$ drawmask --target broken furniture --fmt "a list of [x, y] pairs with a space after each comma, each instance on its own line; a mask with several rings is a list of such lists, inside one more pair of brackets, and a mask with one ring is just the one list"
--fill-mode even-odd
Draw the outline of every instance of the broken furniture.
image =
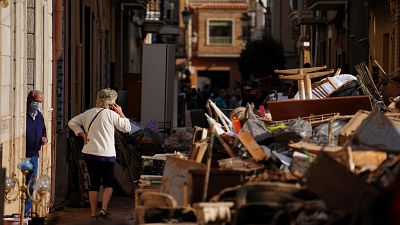
[[371, 110], [371, 104], [370, 100], [368, 96], [350, 96], [348, 97], [338, 97], [321, 99], [299, 100], [290, 100], [273, 102], [269, 102], [268, 105], [273, 120], [285, 120], [292, 119], [300, 117], [306, 117], [312, 115], [319, 115], [331, 113], [340, 113], [340, 115], [351, 115], [355, 114], [358, 110], [362, 109], [367, 110]]
[[163, 168], [161, 185], [158, 190], [145, 189], [137, 190], [135, 213], [136, 214], [138, 223], [151, 222], [159, 222], [163, 220], [169, 220], [178, 218], [185, 218], [193, 222], [197, 220], [189, 206], [190, 196], [190, 178], [189, 169], [204, 169], [204, 164], [197, 163], [193, 161], [182, 159], [175, 156], [167, 155], [165, 158], [165, 165]]
[[301, 190], [300, 186], [293, 184], [289, 184], [278, 182], [252, 182], [243, 185], [238, 191], [236, 197], [236, 210], [235, 208], [236, 217], [235, 221], [236, 225], [249, 224], [280, 224], [278, 222], [281, 216], [285, 217], [289, 216], [285, 213], [278, 213], [286, 208], [288, 203], [301, 201], [302, 200], [296, 197], [296, 193], [300, 192]]
[[197, 169], [203, 171], [206, 169], [204, 164], [193, 162], [195, 161], [186, 160], [171, 156], [170, 155], [167, 159], [163, 174], [162, 186], [161, 187], [161, 192], [168, 194], [172, 196], [176, 199], [178, 206], [187, 206], [190, 202], [190, 195], [191, 191], [190, 186], [191, 188], [190, 170]]
[[138, 185], [135, 191], [135, 207], [139, 205], [139, 200], [141, 195], [147, 192], [159, 192], [161, 187], [162, 178], [162, 174], [164, 169], [166, 159], [166, 155], [158, 154], [160, 155], [148, 156], [142, 156], [142, 162], [141, 173]]
[[[311, 80], [312, 78], [316, 78], [328, 75], [333, 73], [334, 71], [333, 70], [325, 71], [320, 71], [326, 69], [326, 65], [322, 67], [303, 68], [284, 70], [276, 70], [273, 72], [280, 74], [284, 74], [280, 76], [280, 79], [285, 80], [295, 80], [299, 83], [298, 84], [299, 99], [312, 99], [312, 91]], [[321, 72], [316, 72], [319, 71]]]
[[367, 94], [370, 96], [374, 103], [378, 101], [383, 101], [382, 96], [374, 82], [374, 81], [367, 66], [364, 61], [361, 63], [355, 66], [355, 67], [358, 73], [357, 77], [365, 94]]
[[342, 74], [340, 75], [336, 75], [332, 77], [327, 77], [319, 81], [312, 84], [312, 89], [313, 99], [318, 99], [330, 97], [351, 96], [359, 95], [359, 91], [360, 86], [355, 76], [348, 74]]
[[[217, 168], [212, 168], [210, 172], [209, 184], [208, 188], [206, 202], [211, 198], [219, 193], [226, 188], [232, 187], [243, 184], [247, 181], [246, 177], [252, 174], [252, 172], [241, 171], [231, 170], [221, 170]], [[205, 170], [190, 170], [191, 188], [191, 203], [203, 202], [202, 200], [204, 189]]]

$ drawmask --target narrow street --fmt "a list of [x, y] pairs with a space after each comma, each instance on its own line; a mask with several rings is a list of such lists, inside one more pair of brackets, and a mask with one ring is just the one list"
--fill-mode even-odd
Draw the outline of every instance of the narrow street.
[[[65, 207], [65, 208], [52, 212], [46, 220], [45, 225], [83, 225], [90, 224], [90, 208], [79, 208]], [[133, 225], [133, 209], [134, 203], [132, 198], [128, 197], [114, 196], [111, 200], [109, 207], [109, 210], [112, 214], [112, 222], [107, 222], [101, 224]]]
[[[152, 224], [245, 225], [400, 225], [400, 0], [0, 0], [0, 225], [75, 225], [100, 224], [133, 225]], [[100, 219], [89, 209], [102, 201], [105, 206], [96, 213], [107, 220]]]

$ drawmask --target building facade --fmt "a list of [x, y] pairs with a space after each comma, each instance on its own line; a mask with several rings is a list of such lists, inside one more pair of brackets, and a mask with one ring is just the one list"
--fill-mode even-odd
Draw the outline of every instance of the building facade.
[[369, 49], [368, 36], [369, 23], [368, 18], [368, 6], [367, 1], [363, 0], [342, 1], [314, 0], [291, 0], [292, 7], [290, 17], [294, 23], [298, 26], [299, 41], [297, 46], [301, 61], [300, 64], [309, 63], [313, 66], [318, 66], [325, 65], [329, 68], [341, 68], [343, 73], [355, 73], [354, 65], [358, 64], [364, 61], [368, 62]]
[[102, 0], [79, 0], [75, 1], [57, 0], [61, 5], [56, 8], [58, 13], [54, 18], [58, 26], [53, 28], [56, 34], [56, 57], [54, 61], [54, 71], [56, 82], [55, 93], [56, 97], [54, 103], [56, 107], [55, 117], [56, 121], [56, 135], [57, 139], [56, 158], [57, 165], [56, 170], [57, 175], [55, 180], [56, 198], [56, 203], [64, 202], [71, 190], [71, 186], [78, 178], [70, 171], [77, 165], [71, 160], [72, 148], [68, 140], [71, 134], [67, 125], [69, 119], [95, 106], [96, 95], [99, 90], [105, 88], [111, 88], [118, 91], [118, 102], [124, 110], [126, 117], [140, 119], [140, 114], [142, 51], [142, 46], [145, 35], [144, 31], [147, 2], [139, 0], [118, 0], [114, 1]]
[[235, 86], [235, 82], [241, 79], [241, 75], [238, 68], [238, 59], [244, 46], [241, 16], [247, 11], [249, 7], [247, 2], [243, 0], [215, 0], [211, 1], [197, 0], [190, 0], [186, 7], [190, 9], [192, 13], [186, 32], [187, 59], [189, 68], [191, 68], [191, 81], [192, 87], [202, 89], [205, 84], [220, 88], [227, 88]]
[[[370, 60], [369, 63], [370, 70], [377, 74], [379, 73], [380, 76], [389, 78], [390, 82], [384, 82], [385, 85], [381, 87], [383, 94], [383, 99], [387, 104], [389, 101], [389, 97], [392, 97], [400, 95], [400, 78], [399, 74], [400, 60], [400, 52], [399, 48], [400, 44], [400, 1], [396, 0], [385, 0], [383, 1], [372, 0], [368, 1], [369, 17], [369, 28], [368, 41], [370, 46], [369, 55]], [[379, 69], [377, 63], [382, 67], [383, 71]]]
[[288, 22], [288, 16], [290, 12], [290, 0], [269, 0], [267, 4], [270, 4], [271, 32], [271, 37], [281, 43], [284, 49], [284, 54], [286, 61], [285, 67], [290, 68], [294, 68], [298, 67], [300, 63], [299, 58], [297, 52], [297, 45], [299, 36], [295, 34], [297, 34], [297, 27], [292, 23]]
[[[43, 114], [47, 128], [48, 144], [44, 145], [40, 156], [39, 167], [39, 174], [43, 173], [52, 176], [54, 163], [53, 157], [54, 149], [53, 108], [52, 99], [53, 95], [52, 52], [52, 24], [53, 2], [49, 0], [9, 0], [7, 5], [3, 3], [7, 1], [0, 1], [0, 15], [1, 21], [0, 38], [1, 42], [0, 47], [0, 103], [2, 106], [0, 110], [0, 142], [3, 146], [2, 156], [2, 165], [6, 170], [6, 175], [10, 177], [14, 174], [21, 180], [21, 174], [17, 168], [20, 159], [25, 157], [26, 102], [27, 94], [31, 89], [37, 89], [43, 92], [43, 102], [41, 110]], [[5, 202], [4, 214], [19, 213], [20, 199], [11, 203]], [[51, 200], [51, 195], [47, 195], [40, 207], [40, 211], [43, 213], [48, 210]]]

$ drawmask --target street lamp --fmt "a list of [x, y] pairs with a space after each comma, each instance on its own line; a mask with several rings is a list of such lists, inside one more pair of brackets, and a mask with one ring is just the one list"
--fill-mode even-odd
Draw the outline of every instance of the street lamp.
[[251, 25], [250, 23], [251, 19], [251, 18], [245, 11], [240, 18], [242, 25], [242, 38], [245, 43], [249, 40], [250, 34], [249, 30]]
[[181, 12], [182, 18], [184, 25], [184, 33], [183, 37], [184, 47], [184, 53], [186, 57], [187, 55], [187, 44], [186, 42], [187, 30], [191, 15], [193, 14], [191, 12], [186, 6], [185, 9]]
[[186, 30], [191, 16], [192, 14], [190, 10], [187, 9], [189, 8], [185, 7], [185, 9], [181, 12], [184, 25], [185, 26], [185, 30]]
[[[50, 190], [51, 184], [50, 178], [46, 175], [42, 174], [36, 180], [34, 186], [34, 190], [36, 190], [40, 197], [34, 198], [33, 193], [30, 193], [29, 188], [31, 184], [32, 179], [26, 185], [26, 175], [33, 169], [33, 165], [30, 161], [30, 158], [23, 158], [20, 163], [18, 167], [21, 171], [22, 175], [22, 182], [19, 182], [14, 173], [12, 177], [6, 177], [5, 181], [5, 190], [4, 197], [8, 202], [12, 202], [20, 198], [20, 212], [19, 224], [22, 225], [24, 220], [24, 212], [25, 202], [27, 197], [31, 200], [33, 204], [38, 205], [42, 200], [46, 192]], [[13, 197], [12, 194], [12, 190], [17, 189]]]

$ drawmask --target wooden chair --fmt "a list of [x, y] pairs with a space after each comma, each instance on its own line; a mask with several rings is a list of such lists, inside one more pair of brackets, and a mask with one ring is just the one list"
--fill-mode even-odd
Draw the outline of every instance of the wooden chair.
[[302, 68], [283, 70], [275, 70], [274, 72], [278, 74], [281, 74], [279, 79], [286, 80], [295, 80], [299, 83], [298, 84], [299, 99], [303, 100], [306, 99], [312, 99], [312, 90], [311, 79], [328, 75], [334, 73], [334, 70], [322, 71], [320, 71], [326, 69], [326, 65], [321, 67]]

